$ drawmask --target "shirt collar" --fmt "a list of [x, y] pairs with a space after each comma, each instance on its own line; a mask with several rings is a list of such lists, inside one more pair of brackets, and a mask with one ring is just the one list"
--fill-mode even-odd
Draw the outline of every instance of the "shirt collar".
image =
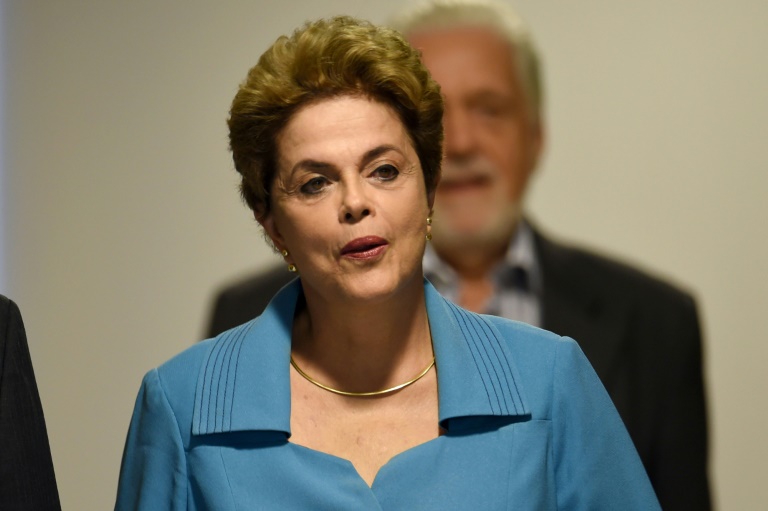
[[538, 292], [538, 285], [539, 281], [538, 277], [539, 271], [536, 257], [533, 233], [527, 222], [521, 219], [512, 242], [505, 256], [505, 265], [509, 268], [521, 268], [528, 276], [530, 288], [528, 289], [533, 292]]
[[[292, 322], [297, 301], [302, 291], [299, 278], [284, 287], [273, 299], [262, 315], [251, 321], [221, 334], [215, 339], [199, 372], [193, 417], [193, 435], [256, 430], [281, 432], [290, 435], [290, 387], [289, 368]], [[460, 308], [443, 298], [429, 282], [425, 280], [425, 297], [436, 359], [440, 424], [449, 429], [454, 419], [484, 416], [504, 417], [530, 415], [529, 409], [511, 353], [498, 331], [488, 319]]]
[[[533, 231], [525, 220], [520, 220], [503, 260], [490, 271], [493, 279], [501, 288], [511, 283], [507, 276], [514, 271], [522, 270], [527, 283], [525, 291], [536, 295], [540, 294], [541, 284], [540, 271], [536, 255]], [[458, 286], [458, 275], [448, 264], [439, 258], [432, 246], [427, 244], [423, 262], [424, 274], [432, 281], [443, 294], [453, 299]]]

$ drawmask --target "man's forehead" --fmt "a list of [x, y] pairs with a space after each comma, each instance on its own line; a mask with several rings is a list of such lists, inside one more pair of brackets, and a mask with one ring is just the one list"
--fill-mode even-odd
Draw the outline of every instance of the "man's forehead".
[[423, 46], [428, 46], [432, 48], [443, 46], [458, 46], [469, 41], [478, 45], [485, 44], [492, 46], [499, 45], [512, 49], [509, 42], [494, 26], [471, 24], [458, 24], [451, 26], [429, 27], [419, 28], [408, 33], [406, 37], [411, 44], [419, 50]]
[[409, 36], [411, 43], [422, 52], [423, 61], [436, 81], [440, 84], [444, 93], [450, 94], [456, 89], [474, 89], [502, 93], [511, 88], [518, 88], [519, 80], [512, 50], [507, 41], [490, 28], [473, 26], [433, 29], [417, 32]]

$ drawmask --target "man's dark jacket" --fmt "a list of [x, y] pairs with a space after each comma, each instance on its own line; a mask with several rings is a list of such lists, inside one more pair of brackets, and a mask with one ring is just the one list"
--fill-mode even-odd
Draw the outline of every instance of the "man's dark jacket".
[[15, 303], [0, 294], [0, 511], [29, 510], [61, 510], [43, 412], [35, 379], [24, 328], [19, 310]]
[[[534, 229], [535, 248], [541, 271], [543, 288], [541, 300], [542, 328], [577, 340], [611, 396], [633, 440], [664, 510], [706, 510], [711, 508], [707, 471], [708, 443], [703, 377], [701, 336], [696, 306], [691, 296], [669, 285], [625, 265], [585, 251], [556, 243], [544, 237]], [[216, 299], [208, 332], [210, 336], [245, 322], [260, 314], [275, 293], [295, 276], [282, 267], [244, 280], [222, 290]]]

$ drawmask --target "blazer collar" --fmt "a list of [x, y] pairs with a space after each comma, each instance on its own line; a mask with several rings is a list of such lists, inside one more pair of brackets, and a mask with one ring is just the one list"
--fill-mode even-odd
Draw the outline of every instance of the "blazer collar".
[[[302, 291], [299, 278], [284, 287], [272, 300], [262, 315], [249, 322], [219, 335], [212, 344], [199, 370], [194, 407], [192, 433], [198, 435], [239, 431], [275, 431], [290, 436], [290, 392], [289, 369], [292, 324], [297, 301]], [[454, 419], [478, 417], [508, 417], [529, 416], [530, 412], [512, 355], [498, 331], [489, 319], [462, 309], [441, 297], [425, 278], [425, 296], [437, 367], [440, 424], [447, 429], [460, 422]]]

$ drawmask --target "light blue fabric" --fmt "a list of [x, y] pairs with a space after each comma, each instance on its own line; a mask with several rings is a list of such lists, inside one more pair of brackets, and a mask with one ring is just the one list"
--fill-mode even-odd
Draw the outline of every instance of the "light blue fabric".
[[659, 510], [656, 498], [624, 426], [592, 368], [574, 341], [508, 319], [472, 314], [443, 299], [425, 280], [426, 301], [437, 364], [440, 420], [447, 434], [397, 455], [381, 468], [371, 488], [364, 482], [349, 461], [288, 442], [290, 431], [289, 357], [291, 324], [301, 285], [298, 279], [281, 290], [261, 317], [192, 347], [145, 376], [136, 404], [124, 452], [116, 510], [369, 510], [613, 510]]

